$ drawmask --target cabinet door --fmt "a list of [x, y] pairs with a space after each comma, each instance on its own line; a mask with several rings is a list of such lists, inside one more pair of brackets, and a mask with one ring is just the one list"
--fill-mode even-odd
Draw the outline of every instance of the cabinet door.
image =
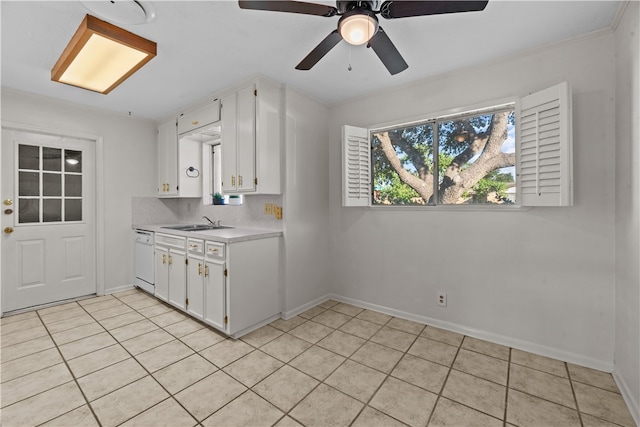
[[186, 256], [185, 252], [169, 249], [168, 261], [169, 267], [169, 303], [183, 310], [186, 310]]
[[224, 270], [225, 272], [225, 263], [218, 263], [206, 260], [205, 265], [204, 291], [205, 313], [204, 321], [220, 329], [225, 330], [226, 328], [225, 318], [226, 314], [226, 302], [225, 279]]
[[237, 191], [243, 192], [255, 191], [256, 165], [256, 93], [255, 84], [237, 92]]
[[237, 152], [236, 145], [237, 141], [236, 118], [236, 114], [237, 100], [235, 93], [222, 98], [221, 120], [222, 122], [221, 135], [222, 157], [222, 191], [225, 193], [235, 193], [237, 190], [236, 182]]
[[177, 157], [177, 129], [175, 121], [170, 121], [159, 126], [158, 131], [158, 190], [157, 194], [160, 196], [176, 196], [178, 191], [177, 174], [177, 165], [176, 161]]
[[188, 257], [187, 276], [187, 295], [188, 301], [187, 308], [187, 312], [193, 316], [201, 320], [204, 318], [204, 276], [206, 271], [203, 258], [190, 256]]
[[155, 296], [161, 300], [168, 301], [168, 250], [160, 247], [155, 247], [154, 274], [155, 272]]

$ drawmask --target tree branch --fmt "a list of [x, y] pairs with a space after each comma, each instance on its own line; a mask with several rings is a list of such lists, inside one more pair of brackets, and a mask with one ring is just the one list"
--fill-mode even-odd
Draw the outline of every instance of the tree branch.
[[[486, 133], [478, 135], [465, 151], [457, 156], [445, 172], [439, 192], [442, 203], [455, 203], [464, 192], [469, 190], [479, 181], [491, 171], [504, 167], [515, 165], [515, 154], [501, 153], [502, 145], [507, 137], [509, 111], [494, 114], [491, 123]], [[462, 167], [481, 150], [481, 156], [463, 172]]]
[[381, 143], [381, 147], [389, 162], [398, 175], [401, 181], [413, 188], [423, 199], [427, 203], [433, 194], [433, 177], [431, 174], [427, 174], [424, 180], [412, 174], [405, 169], [397, 155], [388, 132], [382, 132], [375, 135]]

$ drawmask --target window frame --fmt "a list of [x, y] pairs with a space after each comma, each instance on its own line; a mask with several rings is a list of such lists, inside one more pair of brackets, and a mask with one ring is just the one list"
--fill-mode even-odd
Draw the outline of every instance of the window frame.
[[[442, 204], [408, 205], [385, 205], [373, 203], [374, 191], [374, 175], [372, 142], [374, 133], [401, 128], [429, 124], [433, 124], [434, 130], [433, 150], [434, 154], [434, 170], [438, 170], [438, 136], [437, 123], [448, 120], [456, 120], [475, 116], [484, 113], [488, 114], [508, 110], [516, 111], [518, 98], [514, 97], [500, 99], [496, 101], [489, 101], [465, 107], [458, 107], [429, 114], [424, 114], [407, 119], [392, 121], [366, 127], [369, 137], [369, 144], [371, 148], [370, 163], [370, 192], [368, 208], [375, 209], [392, 210], [396, 209], [405, 210], [418, 210], [425, 211], [440, 210], [465, 211], [527, 210], [531, 207], [520, 205], [519, 196], [514, 204]], [[438, 194], [439, 186], [439, 179], [433, 179], [434, 194]], [[516, 159], [518, 156], [518, 144], [516, 144]], [[518, 176], [517, 161], [516, 163], [516, 177]]]
[[[365, 128], [346, 125], [342, 125], [342, 207], [367, 207], [377, 209], [395, 209], [429, 211], [450, 210], [463, 211], [467, 210], [502, 211], [525, 210], [534, 206], [557, 207], [573, 207], [573, 156], [572, 91], [568, 82], [563, 82], [528, 94], [479, 103], [468, 107], [457, 107], [435, 113], [394, 120]], [[515, 141], [517, 198], [515, 204], [468, 204], [424, 205], [376, 205], [372, 203], [374, 187], [371, 152], [371, 133], [386, 129], [395, 129], [429, 122], [425, 117], [432, 116], [434, 121], [477, 114], [506, 106], [515, 103], [516, 135]], [[369, 156], [361, 155], [369, 148]], [[361, 190], [368, 186], [369, 192]], [[369, 181], [363, 183], [363, 176]]]

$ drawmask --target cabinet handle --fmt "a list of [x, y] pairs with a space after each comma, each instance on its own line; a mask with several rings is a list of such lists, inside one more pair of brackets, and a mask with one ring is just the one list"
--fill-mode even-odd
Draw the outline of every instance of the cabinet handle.
[[200, 122], [198, 121], [192, 121], [191, 123], [192, 125], [196, 125]]
[[198, 274], [199, 276], [202, 275], [202, 267], [201, 263], [198, 263]]
[[204, 274], [205, 277], [208, 277], [209, 273], [209, 269], [208, 265], [205, 265]]
[[241, 186], [242, 186], [242, 176], [238, 176], [238, 185]]
[[162, 264], [166, 264], [166, 255], [163, 254], [162, 257]]
[[211, 253], [219, 252], [218, 251], [218, 249], [214, 248], [210, 248], [209, 251]]
[[192, 244], [188, 246], [192, 249], [197, 249], [198, 247], [198, 245], [194, 244]]
[[231, 176], [231, 183], [232, 187], [235, 186], [235, 176]]
[[172, 257], [170, 256], [168, 256], [168, 264], [171, 265], [172, 265]]

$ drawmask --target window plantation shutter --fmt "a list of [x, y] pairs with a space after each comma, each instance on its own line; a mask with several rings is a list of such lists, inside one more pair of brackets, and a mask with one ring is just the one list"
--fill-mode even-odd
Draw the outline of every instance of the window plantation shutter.
[[566, 81], [558, 85], [522, 98], [516, 103], [516, 125], [517, 163], [518, 176], [517, 183], [521, 206], [572, 206], [573, 202], [571, 98], [570, 87]]
[[343, 206], [369, 206], [371, 193], [370, 152], [370, 148], [369, 133], [367, 129], [344, 125], [342, 129], [342, 149], [343, 179]]

